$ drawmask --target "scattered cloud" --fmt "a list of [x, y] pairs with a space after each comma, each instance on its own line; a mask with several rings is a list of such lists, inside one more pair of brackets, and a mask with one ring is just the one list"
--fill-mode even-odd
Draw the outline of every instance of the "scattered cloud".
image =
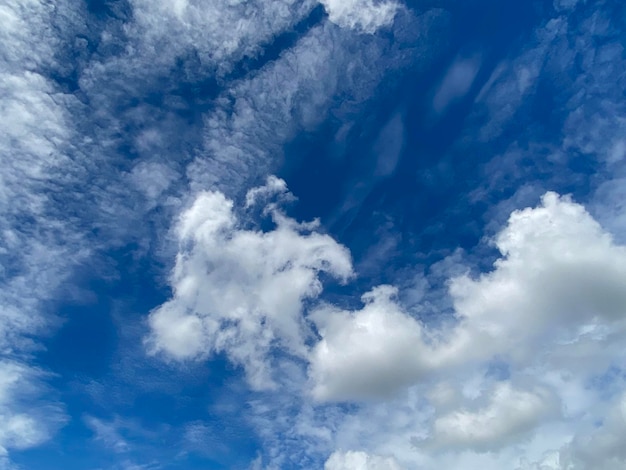
[[[151, 350], [178, 359], [205, 357], [222, 351], [235, 363], [243, 366], [251, 385], [259, 390], [273, 385], [269, 352], [281, 349], [309, 363], [308, 380], [319, 405], [306, 405], [306, 382], [290, 371], [297, 393], [292, 433], [317, 436], [320, 453], [337, 439], [350, 449], [360, 438], [365, 420], [380, 419], [377, 409], [394, 414], [409, 406], [406, 420], [391, 420], [389, 429], [368, 431], [372, 452], [394, 456], [408, 466], [415, 458], [406, 458], [412, 446], [422, 462], [448, 462], [451, 467], [484, 460], [491, 451], [499, 463], [520, 464], [520, 455], [509, 446], [533, 445], [535, 435], [555, 423], [577, 423], [581, 433], [591, 415], [600, 420], [609, 417], [601, 405], [600, 391], [585, 386], [622, 358], [618, 339], [625, 326], [623, 312], [626, 272], [626, 248], [616, 243], [580, 204], [551, 192], [544, 195], [539, 206], [512, 212], [508, 222], [492, 240], [501, 254], [492, 271], [473, 277], [466, 273], [450, 278], [448, 288], [455, 314], [435, 327], [412, 315], [398, 300], [396, 287], [380, 286], [363, 296], [364, 308], [350, 311], [323, 302], [306, 314], [302, 301], [316, 299], [323, 289], [317, 277], [323, 271], [343, 281], [351, 276], [351, 261], [345, 249], [325, 235], [315, 233], [316, 225], [298, 223], [271, 208], [276, 228], [266, 232], [244, 229], [232, 202], [219, 193], [203, 193], [181, 218], [177, 230], [182, 249], [172, 278], [174, 297], [150, 314]], [[327, 468], [356, 468], [370, 458], [358, 453], [335, 453], [327, 462]], [[249, 193], [248, 202], [261, 195], [285, 192], [285, 184], [270, 178], [268, 186]], [[330, 401], [363, 402], [354, 413], [342, 414]], [[315, 406], [327, 409], [332, 439], [316, 415]], [[311, 320], [320, 339], [311, 350], [307, 346], [314, 337], [304, 318]], [[393, 465], [374, 457], [368, 465]], [[562, 447], [569, 437], [555, 432]], [[419, 422], [426, 433], [415, 433]], [[246, 259], [239, 256], [245, 243]]]

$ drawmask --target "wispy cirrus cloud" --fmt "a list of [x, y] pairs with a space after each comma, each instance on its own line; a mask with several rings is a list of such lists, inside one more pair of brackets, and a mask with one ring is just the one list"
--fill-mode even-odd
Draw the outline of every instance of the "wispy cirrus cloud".
[[47, 374], [32, 364], [31, 355], [36, 346], [32, 335], [41, 334], [52, 321], [41, 313], [42, 304], [55, 300], [57, 291], [70, 272], [71, 266], [83, 260], [88, 252], [72, 225], [72, 221], [60, 216], [56, 199], [62, 187], [74, 184], [82, 169], [81, 164], [75, 160], [71, 143], [73, 132], [71, 109], [79, 104], [74, 97], [63, 92], [48, 75], [58, 66], [55, 54], [61, 39], [50, 26], [54, 8], [46, 3], [11, 1], [0, 7], [0, 14], [3, 18], [0, 81], [0, 106], [7, 120], [0, 131], [0, 211], [4, 215], [0, 220], [0, 304], [0, 352], [2, 359], [0, 386], [0, 413], [3, 424], [0, 434], [0, 447], [5, 456], [11, 451], [32, 447], [47, 441], [66, 420], [62, 408], [46, 386]]

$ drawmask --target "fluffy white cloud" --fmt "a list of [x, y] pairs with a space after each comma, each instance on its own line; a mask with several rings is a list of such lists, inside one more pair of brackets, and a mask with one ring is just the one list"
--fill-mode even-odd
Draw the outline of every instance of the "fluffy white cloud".
[[[315, 324], [320, 340], [310, 349], [306, 348], [301, 299], [316, 297], [321, 291], [315, 280], [320, 266], [311, 260], [300, 240], [309, 229], [274, 211], [277, 229], [265, 233], [242, 229], [231, 202], [219, 193], [203, 193], [183, 216], [177, 229], [182, 248], [173, 277], [174, 298], [152, 313], [153, 345], [178, 358], [196, 357], [224, 350], [233, 361], [244, 365], [253, 384], [268, 385], [268, 353], [275, 345], [309, 361], [308, 380], [321, 412], [304, 403], [299, 414], [290, 417], [292, 433], [318, 441], [316, 452], [333, 445], [346, 449], [366, 448], [369, 452], [336, 452], [327, 460], [327, 468], [370, 468], [363, 465], [396, 465], [459, 469], [478, 466], [488, 469], [536, 464], [548, 469], [552, 462], [589, 462], [605, 448], [612, 461], [621, 458], [616, 444], [610, 438], [616, 425], [601, 397], [622, 391], [622, 382], [595, 388], [588, 385], [626, 357], [621, 345], [626, 301], [626, 253], [581, 206], [570, 199], [547, 192], [539, 206], [513, 212], [506, 226], [492, 239], [501, 254], [492, 271], [476, 276], [464, 275], [452, 277], [447, 285], [456, 314], [434, 328], [401, 306], [394, 287], [380, 286], [363, 296], [363, 308], [350, 311], [325, 303], [311, 310], [308, 317]], [[324, 258], [344, 259], [338, 266], [326, 265], [332, 275], [345, 279], [350, 273], [349, 257], [334, 241], [322, 235], [329, 254]], [[291, 267], [304, 266], [305, 282], [289, 287], [280, 280], [279, 270], [258, 267], [284, 265], [286, 259], [299, 259]], [[267, 187], [249, 193], [248, 204], [285, 190], [282, 182], [270, 180]], [[295, 247], [276, 263], [277, 232], [286, 229], [291, 241], [279, 245]], [[366, 401], [349, 413], [323, 401]], [[602, 420], [606, 423], [594, 439], [580, 440]], [[290, 328], [278, 323], [273, 311], [287, 312]], [[241, 236], [249, 247], [245, 259], [239, 257]], [[281, 295], [265, 297], [267, 287], [280, 289]], [[367, 455], [394, 455], [398, 462], [371, 457]], [[264, 374], [262, 380], [249, 374], [252, 367]], [[287, 304], [277, 303], [277, 298], [287, 298]], [[220, 297], [214, 291], [214, 285], [220, 286]], [[229, 302], [233, 291], [238, 301]], [[237, 318], [236, 311], [249, 312]]]
[[404, 313], [392, 298], [398, 291], [390, 286], [381, 286], [362, 296], [366, 307], [356, 312], [346, 312], [331, 306], [326, 306], [312, 313], [311, 317], [315, 322], [322, 338], [312, 351], [310, 375], [314, 384], [313, 395], [319, 399], [347, 400], [388, 396], [401, 387], [414, 383], [427, 368], [429, 351], [424, 344], [422, 328], [419, 322]]
[[450, 290], [461, 325], [454, 347], [466, 348], [464, 354], [483, 356], [498, 353], [515, 360], [525, 361], [535, 354], [537, 345], [551, 343], [564, 351], [586, 331], [599, 330], [604, 323], [620, 328], [624, 320], [626, 300], [626, 248], [615, 244], [612, 239], [586, 211], [582, 206], [548, 192], [542, 199], [542, 206], [513, 212], [505, 228], [495, 238], [494, 243], [503, 256], [494, 263], [494, 270], [475, 279], [468, 276], [457, 277], [451, 281]]
[[541, 359], [564, 367], [569, 359], [581, 368], [579, 356], [583, 349], [588, 356], [594, 349], [596, 353], [588, 368], [598, 367], [606, 336], [623, 330], [626, 311], [626, 248], [617, 245], [582, 206], [551, 192], [542, 197], [542, 206], [513, 212], [507, 225], [493, 241], [503, 256], [494, 263], [494, 270], [475, 278], [465, 275], [451, 279], [449, 289], [456, 312], [457, 324], [433, 332], [406, 313], [390, 296], [394, 292], [388, 288], [379, 288], [363, 298], [367, 306], [355, 313], [327, 307], [312, 315], [322, 336], [312, 355], [311, 375], [318, 398], [333, 399], [356, 399], [396, 390], [416, 381], [427, 372], [440, 372], [443, 368], [476, 366], [495, 357], [521, 369], [537, 361], [536, 350], [542, 350]]
[[368, 33], [372, 33], [382, 27], [390, 25], [393, 21], [399, 7], [398, 3], [392, 0], [321, 0], [328, 14], [331, 21], [343, 27], [356, 29]]
[[[90, 256], [86, 246], [124, 244], [153, 221], [143, 217], [145, 205], [134, 199], [142, 193], [150, 211], [181, 186], [179, 176], [190, 161], [187, 176], [194, 190], [221, 185], [236, 193], [246, 177], [254, 178], [279, 156], [281, 145], [297, 125], [315, 126], [339, 93], [353, 117], [355, 105], [367, 99], [388, 68], [400, 67], [389, 43], [368, 37], [368, 48], [353, 47], [358, 36], [323, 21], [302, 34], [294, 46], [247, 76], [247, 70], [237, 70], [237, 80], [228, 84], [229, 73], [241, 65], [242, 69], [283, 31], [289, 31], [318, 4], [312, 1], [248, 2], [181, 1], [163, 2], [130, 1], [128, 11], [112, 9], [100, 19], [73, 4], [12, 0], [0, 6], [0, 16], [3, 20], [0, 85], [3, 111], [11, 118], [1, 132], [0, 206], [8, 216], [0, 222], [1, 287], [0, 348], [4, 354], [31, 347], [33, 337], [47, 322], [38, 312], [40, 300], [48, 300], [72, 272], [72, 266]], [[272, 300], [270, 292], [285, 284], [288, 274], [303, 283], [294, 287], [306, 298], [315, 297], [319, 289], [317, 273], [324, 271], [342, 278], [350, 269], [337, 266], [316, 251], [315, 244], [336, 247], [326, 238], [316, 233], [313, 225], [298, 225], [276, 214], [278, 230], [259, 237], [258, 249], [303, 238], [294, 251], [311, 250], [311, 258], [322, 257], [318, 266], [296, 257], [301, 265], [287, 269], [280, 281], [259, 273], [267, 290], [256, 298], [264, 308], [296, 309], [296, 294]], [[160, 108], [185, 108], [179, 87], [156, 109], [145, 104], [146, 94], [178, 80], [165, 80], [180, 64], [189, 83], [217, 76], [217, 96], [209, 113], [196, 121], [206, 124], [202, 152], [186, 141], [183, 151], [170, 141], [177, 130], [175, 119]], [[218, 335], [214, 348], [250, 359], [255, 354], [244, 351], [251, 336], [259, 341], [261, 353], [269, 344], [289, 344], [293, 354], [304, 355], [303, 341], [309, 332], [298, 316], [258, 313], [254, 321], [245, 322], [244, 333]], [[361, 2], [356, 16], [337, 3], [331, 7], [331, 17], [346, 26], [368, 32], [393, 20], [391, 3]], [[189, 344], [172, 344], [179, 357], [195, 356], [204, 340], [194, 329], [199, 323], [190, 315], [172, 323], [189, 333]], [[202, 245], [190, 235], [181, 254], [192, 256], [191, 244]], [[234, 327], [242, 313], [238, 311], [219, 324]], [[81, 101], [61, 90], [76, 85]], [[243, 239], [248, 232], [237, 227], [232, 238]], [[129, 164], [126, 143], [138, 157]], [[256, 302], [241, 300], [242, 308], [257, 308]], [[65, 28], [63, 17], [69, 14], [74, 23]], [[32, 422], [46, 429], [44, 416]], [[200, 324], [210, 330], [211, 320], [205, 317]], [[265, 327], [245, 331], [257, 321]], [[146, 224], [127, 224], [127, 220], [143, 220]], [[401, 57], [410, 57], [403, 43]], [[91, 239], [87, 245], [82, 238], [85, 231]], [[130, 171], [119, 179], [119, 168]], [[52, 71], [62, 84], [58, 84], [48, 73]], [[98, 241], [94, 233], [108, 232]], [[175, 338], [180, 331], [174, 328], [170, 334]], [[20, 396], [20, 389], [11, 388], [13, 394]]]
[[[609, 467], [621, 459], [619, 443], [613, 437], [620, 425], [619, 414], [602, 405], [605, 396], [623, 393], [622, 381], [596, 388], [588, 385], [626, 357], [621, 344], [626, 306], [626, 251], [584, 209], [569, 198], [547, 192], [539, 206], [513, 212], [506, 226], [492, 239], [501, 254], [492, 271], [476, 276], [464, 275], [452, 277], [447, 285], [456, 314], [435, 328], [413, 315], [400, 304], [395, 287], [379, 286], [363, 296], [363, 308], [350, 311], [325, 303], [311, 310], [308, 317], [315, 325], [320, 339], [311, 349], [305, 345], [314, 338], [304, 321], [302, 300], [316, 298], [321, 291], [318, 275], [323, 271], [345, 281], [352, 273], [347, 251], [327, 236], [315, 232], [315, 224], [298, 224], [268, 205], [277, 227], [265, 232], [245, 228], [232, 202], [218, 192], [203, 192], [181, 217], [176, 231], [181, 247], [172, 276], [173, 298], [150, 314], [150, 347], [178, 359], [205, 357], [219, 351], [244, 368], [252, 385], [260, 389], [272, 385], [271, 363], [279, 349], [309, 361], [309, 383], [317, 401], [367, 401], [346, 414], [331, 404], [318, 403], [322, 415], [303, 403], [300, 414], [290, 417], [291, 432], [318, 441], [315, 453], [334, 444], [343, 449], [367, 448], [368, 452], [334, 452], [325, 468], [396, 468], [419, 465], [425, 468], [519, 468], [565, 469], [565, 461], [586, 469], [593, 461]], [[259, 201], [286, 193], [283, 181], [270, 179], [267, 186], [248, 193], [247, 209]], [[395, 455], [395, 461], [372, 455]]]
[[[259, 389], [273, 385], [267, 355], [273, 346], [281, 346], [294, 356], [304, 357], [307, 353], [305, 340], [310, 334], [302, 316], [303, 301], [317, 297], [323, 289], [318, 275], [323, 272], [344, 281], [353, 274], [349, 252], [328, 236], [316, 232], [317, 223], [300, 224], [273, 209], [272, 213], [276, 228], [267, 232], [245, 229], [233, 210], [233, 203], [219, 192], [202, 192], [182, 216], [177, 227], [180, 249], [171, 280], [174, 293], [172, 299], [151, 313], [149, 321], [152, 332], [149, 342], [152, 352], [162, 351], [176, 359], [205, 357], [217, 352], [224, 352], [236, 363], [243, 366], [252, 385]], [[248, 203], [260, 194], [271, 192], [277, 180], [270, 178], [269, 187], [248, 193]]]
[[390, 457], [383, 457], [375, 455], [370, 455], [361, 451], [354, 451], [342, 452], [336, 451], [329, 457], [324, 466], [324, 470], [400, 470], [402, 468], [394, 458]]

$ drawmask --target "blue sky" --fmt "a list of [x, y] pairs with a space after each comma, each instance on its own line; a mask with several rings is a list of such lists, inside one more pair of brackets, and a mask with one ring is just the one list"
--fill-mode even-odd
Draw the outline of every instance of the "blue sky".
[[619, 1], [295, 0], [213, 1], [195, 0], [7, 0], [0, 8], [0, 102], [4, 117], [0, 143], [0, 469], [48, 470], [267, 469], [382, 470], [414, 469], [617, 470], [626, 467], [626, 349], [626, 103], [626, 7]]

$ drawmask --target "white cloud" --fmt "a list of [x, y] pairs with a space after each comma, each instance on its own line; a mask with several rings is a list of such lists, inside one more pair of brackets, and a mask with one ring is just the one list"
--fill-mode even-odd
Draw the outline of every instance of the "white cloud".
[[491, 141], [498, 137], [504, 128], [526, 103], [525, 98], [529, 96], [536, 87], [547, 56], [550, 52], [554, 42], [567, 31], [567, 21], [562, 18], [556, 18], [548, 21], [534, 32], [532, 42], [526, 50], [513, 60], [505, 60], [495, 68], [490, 78], [484, 85], [476, 99], [476, 110], [473, 117], [480, 116], [482, 112], [487, 111], [482, 127], [477, 136], [480, 141], [486, 142]]
[[440, 331], [431, 331], [409, 315], [390, 297], [394, 292], [389, 288], [379, 288], [363, 298], [367, 305], [361, 310], [349, 313], [327, 306], [312, 315], [322, 336], [312, 355], [311, 375], [318, 398], [335, 399], [357, 399], [385, 392], [392, 392], [442, 368], [480, 364], [497, 357], [515, 366], [525, 367], [533, 363], [538, 349], [542, 351], [541, 361], [553, 361], [561, 366], [582, 366], [579, 356], [582, 347], [588, 354], [595, 350], [595, 360], [599, 360], [605, 338], [624, 328], [624, 306], [626, 302], [626, 248], [614, 244], [613, 240], [581, 206], [553, 193], [546, 193], [541, 206], [512, 213], [507, 226], [495, 237], [494, 243], [503, 256], [494, 263], [494, 270], [475, 279], [465, 275], [451, 279], [449, 289], [459, 323]]
[[481, 451], [493, 451], [512, 443], [519, 442], [520, 437], [528, 434], [538, 425], [550, 417], [558, 415], [558, 403], [546, 390], [538, 389], [530, 391], [518, 390], [512, 387], [510, 383], [503, 382], [496, 385], [490, 394], [488, 404], [484, 407], [476, 410], [462, 409], [443, 414], [435, 419], [433, 427], [433, 433], [429, 443], [436, 448], [458, 448], [473, 449]]
[[150, 208], [156, 206], [163, 194], [171, 187], [178, 175], [173, 171], [171, 167], [159, 162], [151, 162], [141, 161], [131, 171], [129, 177], [131, 182], [143, 193]]
[[[370, 100], [373, 85], [381, 81], [384, 71], [380, 62], [386, 56], [384, 39], [374, 38], [368, 42], [367, 50], [353, 47], [357, 41], [351, 34], [325, 23], [312, 28], [290, 49], [285, 51], [277, 60], [267, 64], [248, 80], [234, 82], [231, 88], [225, 90], [216, 101], [216, 109], [205, 120], [202, 149], [186, 169], [193, 189], [197, 191], [214, 187], [231, 196], [234, 188], [241, 188], [246, 181], [253, 181], [269, 173], [281, 154], [283, 143], [293, 137], [298, 129], [314, 130], [333, 107], [338, 108], [335, 98], [341, 97], [342, 106], [348, 108], [347, 114], [353, 115], [354, 107]], [[403, 66], [393, 53], [388, 55], [390, 62], [383, 67], [388, 71]]]
[[346, 312], [328, 305], [310, 314], [316, 324], [322, 339], [315, 347], [312, 353], [310, 375], [314, 383], [313, 394], [318, 399], [350, 400], [386, 396], [394, 393], [401, 387], [414, 383], [427, 370], [430, 351], [425, 347], [421, 324], [404, 313], [392, 298], [397, 290], [389, 286], [380, 286], [362, 297], [366, 307], [356, 312]]
[[[170, 300], [152, 312], [149, 321], [152, 333], [148, 341], [152, 352], [162, 351], [171, 357], [181, 360], [209, 356], [217, 352], [225, 352], [233, 362], [243, 366], [251, 384], [256, 388], [265, 388], [273, 385], [268, 354], [273, 347], [280, 346], [295, 356], [305, 357], [307, 352], [305, 341], [310, 334], [302, 316], [303, 301], [317, 297], [323, 289], [318, 275], [323, 272], [344, 281], [352, 274], [351, 260], [347, 250], [328, 236], [316, 232], [316, 224], [300, 224], [274, 210], [272, 214], [277, 227], [267, 232], [243, 228], [233, 209], [233, 203], [218, 192], [200, 193], [192, 206], [183, 214], [177, 227], [180, 249], [171, 279], [174, 295]], [[270, 186], [264, 190], [253, 190], [248, 199], [270, 191]]]
[[[269, 385], [268, 351], [278, 346], [310, 360], [309, 379], [317, 400], [371, 400], [348, 411], [323, 403], [316, 408], [291, 396], [289, 419], [264, 401], [254, 413], [271, 413], [259, 422], [268, 437], [277, 429], [308, 440], [307, 452], [320, 453], [329, 448], [364, 449], [371, 455], [394, 455], [399, 466], [426, 468], [513, 468], [523, 464], [545, 469], [559, 461], [591, 462], [590, 458], [571, 450], [570, 441], [596, 455], [608, 448], [606, 462], [621, 462], [617, 444], [607, 436], [615, 435], [609, 409], [602, 404], [606, 393], [620, 393], [623, 383], [595, 388], [588, 385], [625, 358], [621, 340], [624, 329], [626, 249], [614, 241], [582, 206], [565, 197], [547, 192], [539, 206], [513, 212], [506, 226], [492, 239], [501, 254], [492, 271], [477, 276], [463, 275], [450, 278], [449, 289], [456, 316], [435, 328], [410, 314], [395, 297], [396, 289], [382, 285], [363, 297], [364, 308], [348, 311], [325, 303], [310, 312], [321, 338], [312, 349], [293, 347], [305, 344], [301, 299], [318, 297], [320, 286], [310, 289], [320, 267], [300, 240], [310, 229], [274, 211], [277, 229], [264, 233], [243, 228], [231, 202], [219, 193], [202, 193], [181, 219], [177, 231], [182, 249], [172, 278], [175, 297], [152, 313], [152, 346], [178, 358], [203, 357], [221, 349], [234, 361], [268, 375], [248, 378], [257, 386]], [[291, 267], [304, 266], [308, 281], [289, 287], [273, 278], [281, 273], [272, 267], [299, 258]], [[328, 255], [321, 258], [344, 259], [339, 265], [325, 267], [341, 279], [350, 274], [349, 258], [340, 246], [321, 235]], [[358, 466], [368, 461], [367, 454], [335, 452], [326, 465]], [[253, 192], [249, 198], [284, 191], [283, 183], [270, 181], [269, 187]], [[589, 441], [581, 438], [603, 419], [608, 429]], [[270, 312], [281, 311], [298, 328], [284, 328]], [[283, 296], [265, 296], [276, 289], [294, 295], [285, 306], [276, 301]], [[282, 261], [270, 261], [278, 255], [275, 246], [289, 247]], [[293, 240], [279, 243], [277, 233], [285, 229]], [[289, 394], [306, 389], [292, 383], [282, 391]], [[258, 307], [242, 321], [233, 311], [250, 312], [250, 304]], [[272, 468], [279, 468], [286, 457], [279, 453]], [[245, 258], [239, 241], [246, 240]]]
[[622, 394], [610, 402], [601, 423], [594, 423], [578, 434], [571, 440], [559, 448], [546, 451], [541, 459], [531, 463], [526, 459], [522, 459], [521, 466], [516, 470], [584, 470], [594, 468], [606, 470], [615, 470], [622, 469], [626, 463], [626, 450], [624, 444], [624, 435], [626, 435], [626, 394]]
[[367, 33], [372, 33], [382, 27], [390, 25], [393, 21], [399, 7], [398, 3], [392, 0], [321, 0], [329, 16], [330, 21], [335, 23], [342, 27], [351, 28]]
[[[604, 377], [613, 368], [622, 377], [625, 357], [623, 343], [626, 298], [623, 194], [622, 104], [623, 79], [621, 49], [612, 43], [610, 22], [596, 11], [586, 21], [590, 34], [576, 30], [577, 18], [558, 17], [538, 28], [530, 50], [502, 63], [478, 99], [490, 113], [478, 139], [493, 140], [525, 106], [547, 67], [560, 76], [576, 76], [564, 130], [563, 153], [556, 148], [549, 161], [583, 155], [604, 166], [592, 181], [592, 201], [588, 207], [596, 219], [569, 198], [547, 193], [538, 207], [514, 212], [493, 242], [501, 255], [489, 273], [454, 276], [449, 280], [449, 294], [455, 310], [454, 319], [436, 330], [398, 301], [379, 295], [366, 299], [363, 309], [350, 310], [329, 306], [318, 308], [315, 316], [322, 338], [311, 354], [310, 379], [317, 388], [318, 398], [344, 400], [385, 396], [387, 400], [337, 408], [321, 403], [318, 414], [324, 417], [335, 449], [362, 449], [369, 455], [391, 455], [408, 468], [553, 470], [599, 468], [615, 469], [624, 467], [622, 418], [618, 406], [625, 388], [623, 378]], [[414, 341], [401, 360], [390, 340], [400, 333], [384, 322], [404, 325], [403, 335]], [[509, 206], [520, 207], [537, 197], [539, 189], [527, 186], [522, 199], [512, 199]], [[517, 147], [520, 162], [536, 148], [521, 141]], [[405, 374], [394, 375], [394, 361], [405, 361]], [[561, 12], [583, 2], [555, 2]], [[301, 420], [318, 425], [317, 419], [302, 411]], [[368, 387], [352, 386], [353, 377]], [[427, 352], [409, 357], [414, 350]], [[594, 47], [597, 37], [603, 47]]]
[[402, 468], [394, 458], [390, 457], [383, 457], [375, 455], [370, 455], [361, 451], [354, 451], [342, 452], [336, 451], [329, 457], [324, 466], [324, 470], [400, 470]]
[[450, 289], [456, 310], [461, 320], [457, 347], [467, 340], [463, 354], [478, 355], [500, 353], [513, 360], [527, 361], [534, 353], [536, 345], [550, 343], [563, 350], [568, 349], [566, 339], [578, 340], [581, 327], [600, 328], [599, 324], [617, 325], [622, 322], [626, 300], [626, 248], [614, 244], [612, 239], [586, 211], [583, 207], [553, 193], [546, 193], [539, 208], [514, 211], [507, 225], [493, 240], [503, 257], [494, 263], [495, 270], [476, 279], [464, 276], [451, 280]]
[[[589, 388], [590, 381], [625, 358], [621, 342], [626, 321], [626, 248], [616, 243], [579, 203], [547, 192], [538, 207], [512, 212], [507, 225], [492, 239], [501, 254], [492, 271], [476, 277], [465, 275], [450, 278], [449, 291], [455, 310], [454, 319], [434, 328], [413, 317], [392, 297], [396, 290], [385, 285], [364, 296], [364, 308], [352, 312], [326, 305], [311, 313], [322, 338], [312, 351], [309, 375], [316, 398], [324, 400], [356, 401], [378, 397], [393, 397], [388, 406], [364, 403], [359, 411], [338, 425], [344, 447], [367, 439], [373, 452], [383, 449], [409, 466], [421, 462], [424, 468], [466, 468], [477, 464], [492, 469], [518, 465], [521, 456], [548, 455], [558, 445], [565, 446], [576, 432], [584, 433], [594, 420], [610, 419], [611, 413], [602, 406], [602, 393], [612, 393], [606, 385], [601, 389]], [[372, 423], [401, 410], [408, 414], [405, 419], [397, 418], [382, 431], [371, 430]], [[592, 448], [618, 448], [607, 432], [586, 444]], [[417, 454], [411, 457], [407, 441], [416, 446]], [[552, 428], [560, 423], [567, 426], [568, 432]]]
[[[387, 71], [407, 64], [405, 43], [399, 55], [385, 38], [368, 37], [368, 49], [354, 47], [357, 35], [323, 22], [304, 33], [294, 46], [258, 70], [226, 84], [227, 75], [246, 58], [257, 57], [279, 32], [288, 30], [308, 15], [317, 2], [148, 2], [131, 0], [129, 16], [121, 19], [113, 13], [98, 21], [64, 2], [11, 1], [0, 7], [2, 45], [2, 109], [11, 117], [1, 137], [0, 206], [8, 215], [0, 224], [2, 277], [0, 344], [3, 353], [32, 348], [34, 334], [43, 331], [48, 319], [38, 313], [41, 301], [53, 298], [76, 264], [90, 257], [92, 246], [124, 245], [152, 222], [142, 216], [188, 182], [181, 177], [188, 162], [187, 175], [194, 192], [219, 186], [237, 194], [246, 179], [253, 180], [279, 159], [281, 146], [298, 126], [315, 128], [338, 95], [352, 116], [356, 106], [366, 100]], [[265, 234], [240, 228], [237, 221], [228, 236], [244, 245], [250, 239], [269, 254], [259, 254], [257, 270], [263, 290], [246, 299], [244, 294], [235, 312], [225, 309], [183, 317], [190, 325], [210, 329], [212, 315], [233, 328], [211, 339], [214, 349], [251, 361], [250, 370], [263, 361], [252, 356], [276, 344], [289, 345], [293, 354], [303, 356], [311, 333], [296, 313], [301, 300], [315, 297], [320, 289], [317, 276], [322, 271], [343, 279], [351, 273], [349, 256], [337, 243], [318, 233], [313, 224], [298, 224], [274, 212], [278, 228]], [[180, 72], [191, 82], [217, 76], [218, 95], [207, 114], [196, 119], [205, 129], [201, 150], [186, 141], [183, 150], [167, 144], [177, 132], [176, 119], [159, 108], [182, 106], [180, 97], [165, 96], [163, 107], [144, 104], [147, 93], [160, 86], [182, 59], [185, 70]], [[331, 16], [346, 26], [365, 31], [393, 21], [391, 3], [364, 2], [357, 16], [334, 4]], [[207, 343], [204, 329], [188, 328], [190, 344], [177, 343], [177, 329], [169, 331], [172, 349], [180, 358], [201, 354]], [[204, 260], [242, 266], [227, 280], [235, 291], [242, 273], [248, 276], [247, 255], [234, 252]], [[189, 255], [200, 264], [187, 267], [201, 270], [202, 249], [212, 242], [189, 235], [180, 254]], [[242, 313], [238, 307], [256, 312], [240, 333], [231, 334]], [[281, 274], [269, 273], [271, 256], [292, 265]], [[162, 320], [179, 319], [173, 301], [161, 309]], [[76, 51], [78, 59], [65, 56], [73, 41], [91, 46]], [[67, 82], [59, 86], [47, 73], [58, 68]], [[76, 96], [60, 91], [78, 76]], [[291, 259], [275, 245], [294, 243]], [[33, 421], [41, 429], [52, 429], [43, 415]], [[218, 298], [217, 288], [212, 292], [199, 291], [199, 298]], [[246, 351], [251, 337], [258, 341], [256, 350]], [[289, 284], [287, 299], [275, 292]], [[127, 143], [137, 158], [129, 164]], [[261, 369], [256, 383], [268, 385]], [[97, 241], [91, 231], [106, 234]], [[291, 279], [300, 279], [301, 285], [291, 286]], [[288, 314], [271, 316], [274, 310]], [[21, 390], [11, 388], [18, 397]]]
[[49, 399], [43, 400], [48, 391], [43, 382], [44, 374], [37, 370], [23, 363], [13, 360], [3, 359], [0, 363], [0, 423], [0, 457], [8, 455], [8, 451], [24, 449], [38, 445], [48, 440], [59, 427], [63, 425], [66, 419], [60, 406]]

